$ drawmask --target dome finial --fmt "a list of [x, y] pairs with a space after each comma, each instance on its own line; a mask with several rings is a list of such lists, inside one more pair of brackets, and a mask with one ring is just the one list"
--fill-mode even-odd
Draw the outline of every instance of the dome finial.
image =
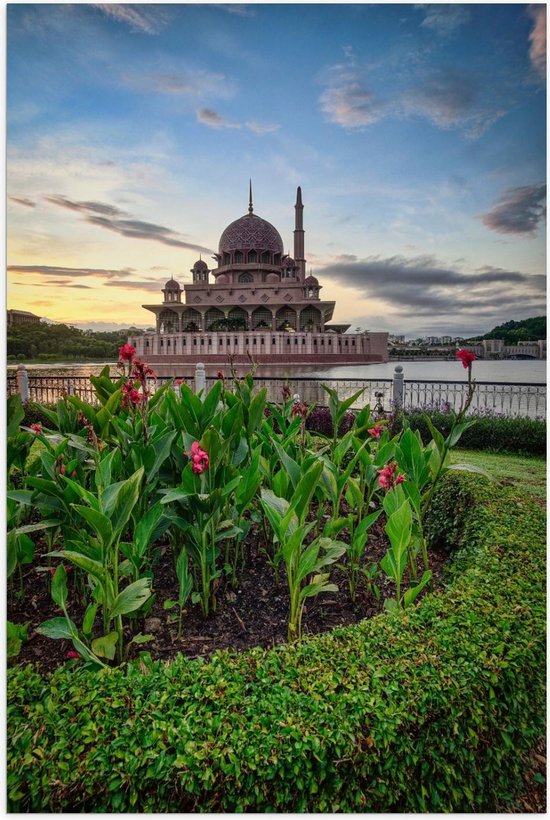
[[252, 190], [251, 178], [249, 181], [249, 205], [248, 210], [249, 214], [252, 214], [253, 212]]

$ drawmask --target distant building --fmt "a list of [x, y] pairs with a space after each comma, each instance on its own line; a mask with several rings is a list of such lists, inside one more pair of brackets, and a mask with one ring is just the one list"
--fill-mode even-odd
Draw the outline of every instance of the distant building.
[[18, 324], [39, 324], [42, 318], [28, 311], [16, 310], [7, 310], [7, 322], [8, 326]]
[[231, 223], [222, 233], [213, 270], [201, 257], [192, 268], [192, 283], [181, 286], [173, 278], [165, 283], [162, 303], [142, 305], [156, 316], [156, 331], [129, 340], [136, 348], [138, 354], [153, 364], [175, 364], [203, 362], [207, 364], [226, 363], [229, 356], [237, 363], [248, 363], [251, 358], [260, 364], [346, 363], [388, 362], [387, 342], [388, 334], [384, 332], [347, 333], [350, 324], [330, 324], [336, 302], [323, 300], [320, 296], [321, 285], [316, 277], [306, 274], [302, 194], [298, 187], [295, 208], [294, 257], [284, 253], [283, 240], [275, 227], [254, 213], [251, 189], [248, 213]]
[[479, 342], [465, 345], [462, 347], [475, 353], [476, 357], [482, 359], [511, 359], [524, 358], [546, 360], [546, 340], [528, 341], [521, 341], [513, 345], [505, 345], [504, 340], [500, 339], [479, 340]]

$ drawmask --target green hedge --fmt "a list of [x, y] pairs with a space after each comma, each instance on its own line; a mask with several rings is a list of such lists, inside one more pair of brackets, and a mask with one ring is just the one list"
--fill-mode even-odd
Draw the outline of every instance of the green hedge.
[[478, 478], [465, 522], [462, 547], [453, 560], [450, 586], [444, 594], [429, 596], [402, 616], [383, 615], [297, 645], [237, 654], [222, 651], [207, 662], [179, 659], [170, 663], [138, 661], [129, 667], [93, 673], [73, 668], [61, 669], [48, 678], [27, 667], [8, 670], [8, 798], [10, 811], [179, 812], [303, 812], [489, 812], [509, 800], [521, 784], [522, 756], [544, 732], [545, 622], [544, 511]]
[[[546, 456], [546, 421], [539, 419], [507, 417], [494, 415], [472, 415], [476, 420], [476, 424], [464, 432], [460, 441], [460, 447], [468, 449], [490, 450], [494, 452], [541, 456]], [[431, 434], [422, 413], [407, 413], [406, 420], [413, 430], [419, 430], [425, 445], [431, 440]], [[429, 416], [434, 425], [447, 437], [451, 427], [451, 418], [449, 414], [441, 412], [430, 412]]]

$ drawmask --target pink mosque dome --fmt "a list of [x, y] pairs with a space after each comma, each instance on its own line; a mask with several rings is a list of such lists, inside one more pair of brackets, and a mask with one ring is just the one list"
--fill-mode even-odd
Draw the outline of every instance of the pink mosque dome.
[[284, 258], [282, 264], [284, 268], [293, 268], [297, 267], [295, 260], [290, 256], [286, 256], [288, 257]]
[[276, 283], [281, 281], [280, 276], [276, 273], [272, 272], [267, 274], [266, 278], [266, 282], [269, 283]]
[[193, 267], [193, 270], [197, 271], [198, 270], [208, 271], [208, 265], [202, 259], [198, 259], [200, 260], [196, 261]]
[[172, 278], [171, 279], [167, 281], [164, 289], [167, 290], [181, 290], [180, 286], [178, 282]]
[[216, 284], [226, 284], [230, 281], [227, 275], [222, 273], [222, 274], [218, 275], [216, 279]]
[[237, 250], [244, 251], [255, 250], [260, 252], [267, 251], [274, 253], [283, 253], [283, 240], [275, 227], [265, 220], [253, 213], [248, 213], [231, 223], [222, 233], [219, 243], [219, 253], [232, 252]]
[[304, 284], [312, 286], [318, 286], [319, 284], [318, 279], [311, 275], [305, 279]]

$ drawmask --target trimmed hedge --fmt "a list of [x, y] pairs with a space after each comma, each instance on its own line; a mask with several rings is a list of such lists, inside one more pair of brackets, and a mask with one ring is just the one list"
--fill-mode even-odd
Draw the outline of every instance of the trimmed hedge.
[[[546, 456], [546, 424], [545, 420], [520, 417], [506, 417], [494, 415], [479, 415], [471, 414], [470, 418], [476, 418], [476, 424], [464, 432], [460, 440], [460, 447], [467, 449], [489, 450], [495, 452], [539, 456]], [[412, 429], [420, 431], [424, 444], [430, 442], [431, 434], [422, 413], [406, 413], [406, 420]], [[436, 428], [446, 437], [451, 429], [451, 419], [450, 414], [436, 411], [429, 413], [430, 419]]]
[[295, 645], [238, 654], [219, 652], [210, 661], [136, 662], [127, 667], [94, 673], [70, 666], [44, 677], [29, 667], [8, 669], [8, 798], [10, 811], [179, 812], [303, 812], [449, 812], [494, 811], [521, 786], [522, 756], [544, 732], [545, 692], [545, 552], [544, 511], [482, 479], [475, 479], [475, 498], [465, 519], [462, 548], [453, 559], [450, 585], [444, 594], [426, 596], [419, 605], [400, 616], [386, 614]]

